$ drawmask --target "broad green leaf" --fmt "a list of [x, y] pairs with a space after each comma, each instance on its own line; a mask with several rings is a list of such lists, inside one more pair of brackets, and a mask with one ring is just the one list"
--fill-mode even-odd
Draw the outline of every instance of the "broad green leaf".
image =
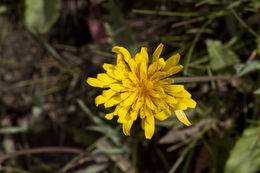
[[207, 47], [210, 60], [210, 67], [214, 70], [218, 70], [223, 68], [240, 62], [238, 56], [232, 51], [226, 47], [220, 42], [222, 41], [207, 39], [209, 40], [206, 40]]
[[242, 76], [254, 71], [260, 70], [260, 61], [256, 60], [245, 64], [240, 64], [236, 66], [236, 70], [238, 75], [241, 76]]
[[239, 138], [231, 152], [231, 153], [225, 166], [225, 173], [255, 173], [259, 171], [260, 171], [260, 127], [255, 127], [253, 128], [249, 128], [245, 129], [241, 137]]
[[32, 33], [36, 34], [40, 33], [41, 34], [46, 33], [52, 26], [55, 23], [59, 16], [61, 7], [61, 0], [25, 0], [25, 23], [27, 27]]

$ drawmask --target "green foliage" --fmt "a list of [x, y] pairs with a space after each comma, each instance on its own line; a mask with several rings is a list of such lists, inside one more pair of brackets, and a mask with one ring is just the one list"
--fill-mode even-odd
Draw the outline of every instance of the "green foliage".
[[23, 133], [25, 132], [29, 129], [26, 127], [22, 127], [19, 126], [15, 127], [10, 127], [0, 128], [0, 134], [8, 134]]
[[217, 40], [207, 39], [206, 42], [207, 45], [210, 62], [210, 67], [214, 70], [219, 70], [223, 68], [228, 66], [233, 65], [240, 62], [238, 56], [231, 50], [222, 44], [221, 41]]
[[104, 25], [106, 30], [110, 37], [109, 42], [110, 40], [111, 45], [116, 46], [118, 45], [126, 47], [129, 51], [130, 49], [130, 53], [134, 54], [136, 51], [135, 44], [136, 46], [136, 44], [132, 37], [132, 32], [130, 28], [125, 19], [120, 7], [120, 3], [117, 3], [113, 0], [109, 0], [111, 1], [107, 1], [103, 6], [107, 11], [108, 14], [105, 15], [105, 21]]
[[104, 171], [104, 169], [105, 169], [109, 166], [106, 164], [98, 164], [94, 165], [91, 165], [86, 168], [82, 169], [79, 170], [74, 173], [98, 173], [102, 171]]
[[237, 73], [240, 77], [241, 76], [245, 75], [251, 72], [253, 72], [259, 70], [260, 70], [260, 61], [256, 60], [254, 61], [252, 61], [248, 63], [242, 64], [240, 64], [236, 67]]
[[231, 152], [228, 160], [225, 167], [225, 173], [254, 173], [259, 171], [260, 169], [260, 127], [252, 127], [254, 128], [249, 128], [245, 129], [241, 137], [239, 138]]
[[25, 15], [24, 13], [25, 19], [25, 23], [27, 27], [32, 33], [37, 34], [39, 33], [42, 34], [46, 33], [52, 26], [56, 21], [58, 18], [60, 14], [61, 4], [61, 0], [25, 0]]
[[7, 10], [6, 6], [0, 5], [0, 14], [6, 12]]

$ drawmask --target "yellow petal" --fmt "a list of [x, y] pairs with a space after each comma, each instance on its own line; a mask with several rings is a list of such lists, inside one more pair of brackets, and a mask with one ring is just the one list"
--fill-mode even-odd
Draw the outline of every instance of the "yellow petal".
[[131, 115], [127, 116], [129, 112], [129, 107], [122, 107], [122, 108], [118, 110], [118, 117], [119, 117], [117, 121], [119, 123], [125, 123], [129, 120], [130, 120], [129, 116]]
[[140, 65], [140, 81], [146, 81], [147, 77], [147, 66], [145, 62], [142, 62]]
[[116, 65], [116, 69], [122, 72], [122, 71], [125, 72], [129, 72], [130, 70], [129, 69], [129, 65], [128, 67], [124, 61], [122, 61], [122, 62]]
[[129, 106], [133, 104], [134, 102], [135, 100], [136, 102], [137, 97], [136, 93], [131, 93], [129, 97], [122, 102], [122, 106]]
[[148, 76], [152, 76], [157, 70], [158, 63], [157, 62], [153, 62], [148, 68]]
[[112, 107], [120, 103], [122, 100], [120, 97], [120, 96], [117, 95], [112, 97], [107, 101], [105, 102], [104, 107], [107, 108]]
[[116, 46], [112, 48], [112, 52], [113, 52], [117, 53], [119, 58], [116, 60], [118, 60], [118, 64], [120, 60], [121, 62], [123, 59], [128, 63], [131, 58], [131, 56], [127, 49], [123, 48], [125, 47], [120, 47]]
[[149, 96], [148, 96], [146, 97], [145, 98], [145, 103], [150, 109], [155, 110], [156, 108], [156, 107], [153, 102]]
[[176, 97], [189, 98], [191, 97], [191, 95], [187, 90], [183, 90], [181, 91], [176, 93], [174, 92], [169, 92], [169, 94]]
[[115, 69], [115, 65], [104, 63], [103, 66], [104, 70], [108, 71], [113, 70]]
[[172, 108], [173, 106], [175, 110], [186, 110], [187, 109], [187, 105], [179, 99], [177, 99], [178, 101], [178, 103], [174, 105], [171, 105]]
[[96, 106], [97, 106], [106, 102], [109, 98], [107, 98], [101, 95], [100, 95], [95, 98], [95, 102]]
[[161, 79], [165, 77], [167, 73], [165, 72], [158, 71], [156, 72], [152, 75], [151, 80], [155, 81]]
[[141, 107], [140, 110], [140, 118], [142, 119], [146, 118], [145, 117], [144, 107]]
[[173, 93], [177, 93], [184, 90], [184, 85], [167, 85], [163, 86], [163, 88], [166, 92]]
[[126, 88], [132, 89], [133, 87], [133, 82], [127, 78], [122, 80], [122, 85]]
[[110, 89], [106, 90], [103, 90], [102, 92], [102, 96], [106, 97], [110, 97], [109, 98], [116, 94], [117, 92]]
[[97, 106], [104, 103], [108, 100], [113, 96], [117, 93], [116, 92], [110, 89], [108, 90], [104, 90], [102, 91], [102, 95], [100, 95], [95, 98], [95, 102], [96, 106]]
[[134, 59], [131, 58], [129, 61], [129, 63], [128, 63], [130, 68], [133, 73], [137, 74], [138, 70], [138, 68], [137, 64]]
[[176, 110], [175, 113], [179, 121], [180, 121], [184, 124], [188, 126], [192, 125], [191, 124], [187, 118], [185, 114], [182, 110]]
[[161, 42], [157, 47], [153, 54], [152, 62], [154, 62], [158, 60], [160, 56], [163, 49], [163, 45]]
[[149, 116], [145, 118], [145, 123], [144, 128], [145, 132], [145, 136], [147, 139], [151, 139], [154, 133], [155, 127], [155, 123], [154, 116]]
[[89, 77], [86, 82], [90, 85], [94, 87], [107, 88], [109, 88], [109, 84], [99, 80], [98, 79]]
[[133, 106], [134, 108], [133, 109], [137, 111], [143, 106], [144, 102], [144, 98], [143, 97], [139, 97], [136, 102]]
[[132, 110], [130, 113], [131, 118], [132, 120], [136, 120], [138, 116], [138, 112], [140, 111]]
[[157, 119], [162, 121], [163, 120], [167, 119], [171, 114], [168, 114], [167, 111], [162, 111], [156, 114], [155, 115], [155, 116]]
[[118, 81], [114, 79], [105, 73], [100, 73], [97, 75], [97, 79], [104, 82], [109, 83], [114, 83]]
[[[117, 67], [116, 66], [115, 70], [112, 71], [112, 75], [113, 74], [115, 79], [121, 80], [124, 79], [127, 72], [123, 69], [121, 69]], [[109, 70], [107, 73], [110, 74]]]
[[143, 57], [142, 57], [141, 53], [137, 53], [134, 58], [135, 62], [138, 64], [139, 64], [143, 61]]
[[115, 69], [116, 71], [116, 66], [115, 66], [111, 64], [104, 63], [103, 68], [105, 69], [107, 74], [113, 78], [117, 80], [120, 80], [121, 79], [121, 75], [119, 78], [118, 76], [114, 74]]
[[132, 126], [133, 122], [133, 120], [130, 120], [125, 123], [123, 123], [123, 132], [126, 136], [130, 136], [130, 130]]
[[161, 80], [156, 83], [159, 85], [163, 85], [170, 84], [174, 83], [174, 80], [169, 78], [167, 78], [162, 80]]
[[145, 127], [145, 118], [143, 119], [141, 119], [141, 127], [144, 131]]
[[182, 100], [187, 107], [191, 108], [195, 108], [197, 103], [192, 99], [190, 98], [184, 98], [186, 99], [182, 99]]
[[106, 119], [110, 120], [114, 117], [114, 113], [108, 113], [110, 114], [106, 114], [105, 117]]
[[164, 110], [168, 108], [166, 102], [165, 104], [165, 99], [161, 99], [153, 98], [153, 100], [158, 109], [160, 112], [160, 110]]
[[146, 66], [147, 69], [148, 60], [149, 60], [147, 49], [146, 47], [142, 47], [140, 53], [142, 56], [142, 62], [145, 62]]
[[177, 99], [167, 94], [166, 95], [165, 101], [170, 104], [176, 104], [177, 103]]
[[171, 76], [177, 73], [182, 70], [183, 66], [181, 65], [177, 65], [179, 66], [175, 66], [166, 71], [166, 76], [165, 74], [164, 78], [170, 76]]
[[123, 92], [125, 93], [120, 93], [120, 97], [123, 101], [124, 100], [130, 96], [131, 94], [131, 92]]
[[159, 70], [164, 69], [164, 68], [166, 64], [166, 63], [163, 58], [159, 58], [158, 62], [157, 60], [158, 64], [157, 70]]
[[172, 56], [166, 60], [166, 64], [164, 70], [166, 71], [173, 67], [177, 65], [180, 59], [180, 54], [176, 54]]
[[126, 91], [127, 89], [121, 84], [111, 84], [109, 85], [111, 89], [112, 90], [118, 92]]
[[130, 72], [128, 75], [130, 80], [134, 83], [138, 83], [139, 81], [139, 79], [138, 79], [136, 74], [134, 72]]
[[153, 112], [152, 111], [149, 107], [145, 106], [143, 110], [144, 115], [143, 113], [142, 117], [141, 116], [140, 114], [141, 119], [143, 117], [144, 119], [144, 117], [148, 117], [153, 116]]
[[118, 115], [118, 111], [122, 108], [120, 105], [117, 105], [114, 112], [113, 111], [114, 115]]

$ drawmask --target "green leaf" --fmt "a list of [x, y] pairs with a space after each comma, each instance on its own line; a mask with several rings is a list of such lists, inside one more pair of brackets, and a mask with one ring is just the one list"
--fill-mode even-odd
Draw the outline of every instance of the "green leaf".
[[3, 5], [0, 5], [0, 14], [6, 12], [7, 11], [7, 7]]
[[61, 0], [25, 0], [25, 23], [27, 27], [32, 33], [36, 34], [40, 33], [41, 34], [46, 33], [52, 26], [55, 23], [59, 16], [61, 7]]
[[23, 127], [17, 126], [18, 127], [13, 126], [15, 127], [9, 127], [1, 128], [0, 130], [0, 134], [9, 134], [22, 133], [27, 131], [28, 130], [27, 127]]
[[125, 152], [125, 149], [123, 148], [99, 148], [95, 150], [94, 151], [94, 152], [99, 153], [114, 154], [121, 154]]
[[258, 89], [254, 91], [255, 96], [256, 95], [260, 95], [260, 88], [258, 88]]
[[235, 146], [232, 150], [228, 160], [225, 166], [225, 173], [254, 173], [260, 171], [260, 127], [256, 127], [252, 128], [246, 128], [242, 135], [238, 140], [235, 145]]
[[260, 70], [260, 61], [256, 60], [245, 64], [240, 64], [236, 66], [236, 70], [238, 75], [241, 76], [242, 76], [254, 71]]
[[214, 70], [218, 70], [223, 68], [240, 62], [238, 56], [231, 50], [224, 46], [221, 42], [222, 41], [207, 39], [206, 42], [209, 56], [210, 62], [210, 67]]
[[95, 165], [91, 165], [86, 168], [82, 169], [77, 171], [76, 173], [97, 173], [101, 172], [107, 168], [109, 166], [106, 164], [97, 164]]

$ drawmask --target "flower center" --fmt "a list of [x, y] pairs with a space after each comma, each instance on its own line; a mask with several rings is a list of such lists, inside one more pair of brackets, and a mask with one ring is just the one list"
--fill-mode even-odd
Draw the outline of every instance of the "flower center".
[[154, 87], [152, 81], [148, 80], [143, 80], [145, 81], [140, 81], [136, 87], [137, 91], [138, 91], [138, 95], [142, 97], [148, 96], [151, 89]]

